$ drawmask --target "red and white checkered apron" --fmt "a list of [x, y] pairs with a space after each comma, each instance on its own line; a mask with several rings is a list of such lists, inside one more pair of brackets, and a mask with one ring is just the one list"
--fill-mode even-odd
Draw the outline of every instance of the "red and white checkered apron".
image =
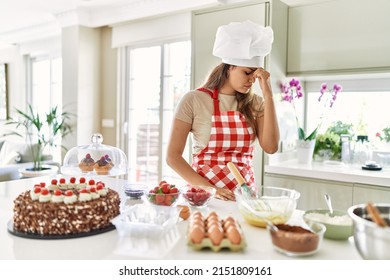
[[234, 189], [238, 184], [234, 177], [230, 172], [227, 166], [227, 162], [233, 162], [240, 171], [240, 172], [245, 179], [248, 186], [254, 185], [254, 175], [252, 167], [253, 149], [254, 151], [253, 140], [255, 136], [252, 128], [247, 126], [244, 115], [238, 111], [219, 112], [218, 88], [213, 91], [203, 88], [197, 89], [199, 90], [208, 93], [213, 98], [214, 106], [214, 111], [212, 117], [212, 126], [208, 145], [198, 154], [194, 156], [192, 165], [198, 174], [208, 179], [209, 182], [215, 186], [220, 187], [226, 186], [230, 189]]

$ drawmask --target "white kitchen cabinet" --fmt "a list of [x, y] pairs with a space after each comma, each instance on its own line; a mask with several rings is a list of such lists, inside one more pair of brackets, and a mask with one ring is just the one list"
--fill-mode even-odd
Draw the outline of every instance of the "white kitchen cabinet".
[[385, 71], [390, 69], [390, 57], [389, 53], [390, 45], [390, 19], [389, 15], [390, 7], [390, 0], [380, 0], [370, 1], [364, 0], [340, 0], [336, 1], [321, 1], [316, 4], [289, 8], [289, 16], [287, 72], [291, 75], [304, 73], [374, 71]]
[[388, 187], [383, 187], [372, 185], [359, 184], [355, 184], [353, 190], [353, 204], [360, 204], [369, 202], [380, 203], [390, 203], [390, 188]]
[[329, 180], [319, 180], [302, 177], [288, 176], [266, 173], [264, 177], [264, 186], [270, 186], [281, 187], [298, 190], [301, 195], [298, 202], [298, 209], [305, 210], [320, 208], [327, 208], [324, 198], [324, 194], [326, 193], [330, 195], [332, 200], [333, 209], [346, 210], [352, 205], [353, 197], [353, 183], [343, 183]]

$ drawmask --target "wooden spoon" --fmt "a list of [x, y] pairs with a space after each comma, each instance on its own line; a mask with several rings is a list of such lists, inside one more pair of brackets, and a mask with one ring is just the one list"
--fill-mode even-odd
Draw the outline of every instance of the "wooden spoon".
[[386, 227], [387, 225], [386, 221], [382, 218], [380, 214], [378, 209], [371, 203], [367, 203], [367, 210], [372, 219], [378, 226], [382, 227]]

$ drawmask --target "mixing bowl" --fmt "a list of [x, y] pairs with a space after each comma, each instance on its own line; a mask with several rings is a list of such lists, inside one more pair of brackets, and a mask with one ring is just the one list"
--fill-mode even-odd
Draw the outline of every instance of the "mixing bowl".
[[373, 205], [377, 207], [382, 217], [387, 223], [388, 227], [381, 227], [372, 221], [370, 216], [367, 211], [366, 204], [354, 205], [348, 209], [348, 215], [353, 219], [354, 233], [354, 238], [355, 246], [363, 259], [370, 259], [375, 260], [386, 259], [390, 259], [390, 203], [378, 203]]
[[297, 190], [268, 186], [255, 187], [256, 195], [251, 198], [247, 198], [241, 194], [241, 190], [236, 188], [235, 193], [239, 210], [246, 222], [252, 225], [265, 228], [268, 222], [275, 224], [281, 224], [287, 222], [296, 208], [300, 194]]
[[353, 235], [353, 223], [351, 219], [346, 211], [338, 210], [334, 210], [332, 214], [330, 214], [330, 210], [324, 209], [317, 209], [313, 210], [309, 210], [304, 213], [303, 218], [306, 223], [311, 222], [319, 222], [326, 226], [326, 231], [323, 238], [338, 240], [345, 240], [349, 238], [349, 237]]

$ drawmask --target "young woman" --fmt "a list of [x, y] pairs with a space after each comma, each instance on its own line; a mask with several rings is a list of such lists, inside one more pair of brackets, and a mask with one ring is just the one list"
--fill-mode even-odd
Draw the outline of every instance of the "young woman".
[[[264, 53], [264, 49], [270, 51], [270, 47], [266, 46], [260, 54], [256, 53], [259, 49], [258, 43], [272, 45], [272, 37], [268, 35], [272, 30], [250, 22], [227, 24], [219, 28], [217, 34], [213, 54], [222, 58], [222, 63], [214, 68], [203, 86], [184, 95], [178, 105], [173, 122], [167, 154], [167, 163], [172, 168], [186, 181], [192, 185], [211, 186], [217, 188], [216, 197], [225, 200], [235, 200], [233, 190], [237, 186], [237, 182], [227, 167], [227, 162], [233, 162], [245, 179], [248, 185], [254, 185], [254, 175], [252, 161], [255, 140], [258, 139], [260, 145], [265, 152], [272, 153], [277, 151], [279, 139], [279, 132], [272, 91], [270, 84], [270, 74], [262, 68]], [[237, 44], [225, 36], [229, 32], [235, 35], [250, 37], [250, 42], [243, 37], [242, 41], [255, 51], [255, 56], [248, 58], [246, 53], [242, 54], [237, 48]], [[192, 166], [187, 163], [182, 155], [188, 136], [191, 131], [193, 140], [193, 157]], [[251, 88], [257, 80], [262, 91], [263, 97], [252, 93]], [[268, 41], [264, 39], [264, 34], [268, 36]], [[254, 44], [259, 37], [263, 37]], [[222, 50], [217, 46], [224, 46]]]

